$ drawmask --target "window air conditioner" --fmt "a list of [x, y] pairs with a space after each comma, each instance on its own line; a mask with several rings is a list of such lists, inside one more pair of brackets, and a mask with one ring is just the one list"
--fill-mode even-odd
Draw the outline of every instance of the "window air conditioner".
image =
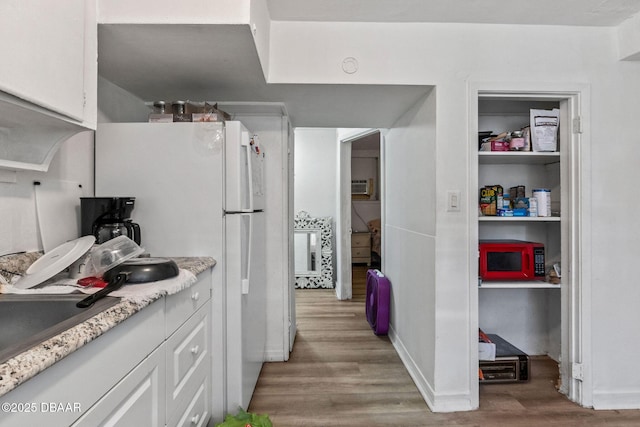
[[351, 191], [352, 195], [359, 196], [371, 196], [372, 184], [372, 178], [367, 180], [351, 180]]

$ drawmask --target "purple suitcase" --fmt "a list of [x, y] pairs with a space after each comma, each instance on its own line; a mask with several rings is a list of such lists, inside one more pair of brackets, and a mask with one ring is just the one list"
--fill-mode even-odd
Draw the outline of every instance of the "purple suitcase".
[[367, 270], [366, 305], [366, 315], [368, 322], [376, 335], [386, 335], [388, 331], [389, 321], [390, 287], [390, 282], [379, 270], [373, 269]]

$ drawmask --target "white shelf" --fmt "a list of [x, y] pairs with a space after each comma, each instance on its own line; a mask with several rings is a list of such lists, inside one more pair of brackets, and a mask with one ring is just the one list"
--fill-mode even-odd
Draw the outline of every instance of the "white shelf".
[[483, 281], [479, 287], [481, 289], [485, 288], [486, 289], [560, 289], [562, 284], [552, 284], [542, 281]]
[[[548, 188], [552, 190], [554, 216], [544, 217], [513, 217], [483, 216], [477, 212], [477, 239], [516, 239], [544, 243], [546, 262], [558, 259], [564, 266], [570, 258], [565, 252], [568, 229], [566, 207], [571, 205], [574, 192], [567, 185], [567, 169], [570, 165], [565, 154], [573, 151], [569, 142], [574, 140], [569, 124], [561, 123], [558, 136], [558, 151], [550, 152], [524, 151], [477, 151], [476, 138], [469, 138], [471, 162], [477, 162], [477, 181], [471, 181], [479, 187], [500, 183], [505, 190], [505, 195], [509, 194], [508, 188], [514, 185], [525, 185], [529, 195], [534, 188]], [[470, 286], [477, 286], [478, 326], [509, 337], [531, 354], [548, 353], [557, 359], [562, 358], [561, 380], [566, 380], [568, 370], [563, 339], [573, 329], [564, 322], [567, 308], [573, 307], [573, 302], [564, 300], [566, 277], [561, 284], [548, 283], [543, 276], [537, 280], [478, 280], [475, 273]], [[563, 118], [576, 116], [572, 96], [547, 92], [515, 92], [506, 90], [494, 92], [479, 92], [477, 106], [477, 123], [478, 131], [506, 132], [518, 129], [530, 122], [531, 109], [563, 109]]]
[[529, 152], [507, 151], [500, 152], [492, 151], [478, 151], [478, 160], [480, 164], [546, 164], [555, 163], [560, 161], [560, 152]]
[[545, 217], [529, 217], [527, 216], [523, 217], [519, 217], [489, 216], [479, 216], [478, 220], [482, 222], [538, 222], [561, 222], [561, 217], [557, 216]]

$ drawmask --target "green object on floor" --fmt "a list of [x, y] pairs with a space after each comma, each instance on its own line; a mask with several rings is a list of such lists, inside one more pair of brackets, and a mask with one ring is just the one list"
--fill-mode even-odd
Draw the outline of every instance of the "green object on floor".
[[248, 413], [241, 408], [240, 407], [238, 413], [235, 415], [228, 414], [222, 423], [218, 423], [215, 427], [273, 427], [272, 423], [268, 416], [269, 415], [261, 415], [250, 413]]

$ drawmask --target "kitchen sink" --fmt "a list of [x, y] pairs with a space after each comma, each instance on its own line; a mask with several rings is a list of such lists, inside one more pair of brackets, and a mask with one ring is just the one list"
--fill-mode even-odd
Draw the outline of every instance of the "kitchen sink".
[[31, 348], [92, 317], [119, 302], [120, 298], [106, 297], [97, 301], [91, 306], [87, 308], [77, 308], [76, 303], [87, 296], [83, 294], [63, 295], [36, 295], [0, 294], [0, 364], [5, 361]]

